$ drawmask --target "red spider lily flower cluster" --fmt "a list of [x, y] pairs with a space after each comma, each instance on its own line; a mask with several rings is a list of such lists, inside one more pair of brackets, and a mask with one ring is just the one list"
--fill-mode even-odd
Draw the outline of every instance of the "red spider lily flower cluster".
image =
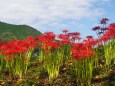
[[12, 40], [14, 41], [7, 42], [1, 45], [0, 49], [2, 52], [2, 54], [7, 55], [12, 55], [18, 53], [22, 53], [26, 51], [27, 51], [27, 49], [24, 44], [22, 40]]
[[98, 41], [98, 40], [93, 38], [93, 36], [87, 36], [86, 38], [88, 39], [84, 40], [83, 39], [83, 43], [85, 43], [86, 47], [90, 46], [88, 47], [92, 47], [96, 45], [97, 45]]
[[[71, 49], [72, 55], [73, 55], [73, 59], [79, 60], [79, 59], [81, 60], [81, 59], [94, 55], [94, 50], [91, 47], [87, 46], [87, 43], [84, 44], [84, 43], [74, 43], [74, 44], [72, 44], [72, 49]], [[86, 46], [87, 46], [87, 47]]]
[[111, 37], [115, 38], [115, 23], [114, 23], [110, 24], [110, 26], [108, 28], [108, 29], [110, 33]]
[[71, 51], [73, 56], [73, 59], [79, 60], [80, 58], [80, 60], [86, 58], [86, 57], [90, 57], [90, 56], [94, 55], [95, 51], [94, 53], [93, 46], [95, 46], [97, 44], [97, 40], [94, 39], [93, 36], [89, 36], [85, 37], [88, 38], [82, 41], [84, 42], [78, 43], [72, 43], [72, 47]]
[[115, 23], [113, 23], [108, 26], [106, 26], [106, 25], [109, 20], [110, 19], [104, 18], [100, 21], [100, 24], [104, 25], [102, 27], [98, 26], [92, 29], [94, 32], [95, 30], [98, 36], [98, 39], [97, 39], [99, 47], [100, 45], [103, 46], [103, 43], [101, 42], [105, 42], [104, 43], [108, 41], [109, 40], [114, 40], [115, 38]]
[[96, 31], [96, 35], [97, 33], [98, 37], [101, 37], [108, 29], [106, 26], [106, 25], [109, 20], [110, 19], [104, 18], [101, 20], [100, 19], [100, 23], [102, 26], [103, 27], [97, 26], [91, 29], [94, 31]]
[[26, 53], [28, 49], [33, 48], [39, 44], [34, 40], [34, 38], [33, 37], [29, 37], [25, 40], [12, 40], [12, 41], [1, 44], [0, 49], [1, 52], [0, 53], [9, 57], [6, 59], [10, 60], [14, 58], [12, 57], [17, 54], [19, 54]]
[[[28, 49], [31, 49], [36, 47], [37, 46], [38, 46], [43, 50], [48, 53], [52, 51], [53, 49], [57, 49], [62, 47], [64, 45], [69, 45], [67, 44], [71, 45], [72, 49], [71, 50], [73, 57], [77, 59], [79, 58], [86, 57], [90, 56], [94, 54], [94, 52], [92, 48], [96, 45], [98, 44], [99, 46], [104, 44], [101, 42], [105, 42], [112, 39], [115, 39], [115, 23], [113, 23], [108, 27], [105, 26], [103, 27], [102, 28], [98, 26], [92, 29], [93, 31], [97, 31], [98, 33], [98, 34], [102, 32], [103, 34], [97, 39], [95, 39], [91, 36], [87, 36], [86, 39], [81, 42], [79, 40], [81, 39], [80, 34], [79, 32], [70, 32], [67, 30], [63, 30], [63, 34], [59, 34], [58, 37], [57, 41], [56, 39], [56, 35], [52, 32], [46, 32], [43, 34], [39, 36], [34, 37], [30, 36], [27, 39], [23, 40], [13, 40], [9, 42], [4, 43], [0, 45], [0, 53], [5, 55], [9, 56], [9, 57], [15, 54], [20, 53], [18, 54], [22, 53], [27, 52]], [[107, 18], [103, 18], [101, 21], [101, 25], [102, 23], [103, 25], [107, 23], [108, 19]], [[9, 59], [10, 60], [12, 58], [9, 58]], [[38, 44], [39, 42], [39, 46]]]
[[101, 38], [102, 41], [106, 42], [111, 39], [111, 37], [110, 32], [108, 32], [104, 33], [104, 34]]
[[60, 40], [60, 44], [63, 45], [70, 43], [69, 35], [67, 34], [59, 34], [58, 37]]
[[38, 44], [38, 43], [34, 37], [30, 36], [28, 36], [26, 40], [23, 41], [23, 42], [27, 48], [34, 48], [39, 45]]
[[55, 38], [55, 34], [52, 32], [45, 32], [45, 33], [41, 35], [36, 37], [36, 41], [37, 40], [40, 42], [44, 43], [48, 43], [49, 41], [53, 41]]
[[110, 24], [110, 26], [108, 27], [108, 31], [105, 32], [101, 38], [104, 42], [105, 42], [112, 39], [114, 40], [115, 38], [115, 23], [114, 23]]
[[94, 54], [94, 52], [92, 48], [92, 46], [97, 44], [97, 40], [96, 42], [92, 36], [87, 36], [87, 40], [84, 40], [83, 43], [76, 43], [76, 40], [80, 40], [81, 39], [80, 37], [80, 33], [78, 32], [70, 32], [67, 30], [63, 30], [63, 33], [65, 34], [59, 34], [58, 37], [59, 40], [55, 40], [56, 35], [52, 32], [47, 32], [40, 36], [37, 36], [36, 39], [39, 43], [39, 45], [41, 48], [41, 49], [45, 50], [46, 53], [50, 53], [52, 48], [57, 48], [62, 46], [63, 45], [70, 44], [72, 47], [71, 51], [72, 53], [73, 59], [75, 58], [77, 59], [82, 58], [86, 57], [85, 58]]
[[59, 47], [59, 43], [57, 41], [56, 43], [55, 37], [56, 37], [54, 33], [52, 32], [45, 32], [43, 35], [35, 37], [37, 38], [35, 39], [39, 42], [39, 46], [44, 50], [45, 50], [45, 52], [49, 53], [52, 48], [58, 48]]
[[[78, 32], [70, 32], [66, 30], [65, 30], [63, 31], [64, 33], [65, 34], [59, 34], [58, 37], [59, 38], [62, 45], [69, 44], [67, 43], [75, 42], [75, 40], [79, 40], [78, 41], [82, 38], [80, 38], [80, 33]], [[66, 33], [64, 32], [64, 31], [66, 31]]]
[[72, 42], [76, 42], [74, 41], [77, 40], [79, 41], [81, 39], [80, 34], [79, 32], [71, 32], [73, 33], [68, 33], [69, 37], [70, 37]]

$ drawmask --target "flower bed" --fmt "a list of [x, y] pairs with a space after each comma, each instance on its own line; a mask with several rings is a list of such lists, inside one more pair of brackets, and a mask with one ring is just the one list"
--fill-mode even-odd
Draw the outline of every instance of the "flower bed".
[[[107, 28], [105, 23], [109, 20], [107, 18], [103, 18], [101, 21], [102, 27], [98, 26], [92, 29], [97, 32], [98, 38], [96, 39], [91, 36], [87, 36], [86, 39], [81, 39], [80, 34], [79, 32], [70, 32], [67, 30], [63, 30], [63, 34], [56, 35], [52, 32], [46, 32], [43, 34], [39, 36], [33, 37], [29, 36], [27, 39], [23, 40], [14, 40], [0, 44], [0, 84], [4, 86], [4, 85], [8, 85], [9, 86], [10, 84], [15, 86], [19, 85], [26, 86], [36, 86], [40, 85], [40, 86], [44, 85], [59, 86], [76, 86], [74, 85], [81, 86], [90, 86], [94, 84], [102, 85], [103, 84], [107, 83], [107, 80], [110, 80], [111, 74], [114, 74], [115, 70], [114, 71], [115, 57], [115, 24], [110, 24]], [[33, 53], [36, 47], [38, 47], [36, 57]], [[114, 81], [112, 82], [113, 79], [115, 79], [113, 76], [111, 82], [112, 83], [114, 83]]]

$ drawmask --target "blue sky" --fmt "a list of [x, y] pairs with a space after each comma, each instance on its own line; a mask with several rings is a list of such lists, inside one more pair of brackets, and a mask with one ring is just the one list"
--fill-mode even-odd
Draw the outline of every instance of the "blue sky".
[[109, 23], [115, 22], [115, 4], [114, 6], [115, 0], [0, 0], [0, 21], [1, 21], [13, 24], [26, 24], [36, 28], [38, 30], [42, 32], [42, 33], [48, 31], [52, 31], [57, 34], [62, 33], [60, 32], [64, 29], [68, 29], [69, 31], [76, 32], [80, 32], [82, 38], [88, 35], [93, 35], [95, 38], [96, 36], [95, 34], [92, 30], [91, 32], [91, 28], [95, 27], [95, 26], [99, 25], [99, 20], [101, 20], [101, 18], [106, 18], [110, 19]]

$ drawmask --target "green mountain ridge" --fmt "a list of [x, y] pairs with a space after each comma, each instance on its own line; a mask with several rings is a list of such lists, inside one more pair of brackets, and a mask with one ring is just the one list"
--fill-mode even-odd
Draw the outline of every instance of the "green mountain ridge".
[[0, 21], [0, 34], [7, 33], [5, 32], [12, 33], [12, 35], [16, 36], [18, 39], [24, 39], [28, 36], [32, 36], [41, 35], [42, 33], [34, 28], [30, 26], [26, 25], [18, 25], [10, 24], [3, 22]]

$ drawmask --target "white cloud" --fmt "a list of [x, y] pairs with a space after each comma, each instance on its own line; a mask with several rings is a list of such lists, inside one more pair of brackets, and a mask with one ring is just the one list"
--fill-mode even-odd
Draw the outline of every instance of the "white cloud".
[[[11, 23], [22, 24], [28, 24], [32, 26], [36, 27], [38, 26], [39, 28], [50, 22], [54, 23], [49, 25], [58, 25], [58, 23], [55, 23], [55, 21], [59, 21], [66, 19], [80, 19], [85, 17], [85, 18], [97, 16], [102, 14], [100, 13], [102, 13], [100, 8], [92, 8], [95, 3], [98, 2], [106, 2], [109, 0], [0, 0], [0, 21], [3, 21]], [[53, 20], [54, 22], [52, 22]]]

